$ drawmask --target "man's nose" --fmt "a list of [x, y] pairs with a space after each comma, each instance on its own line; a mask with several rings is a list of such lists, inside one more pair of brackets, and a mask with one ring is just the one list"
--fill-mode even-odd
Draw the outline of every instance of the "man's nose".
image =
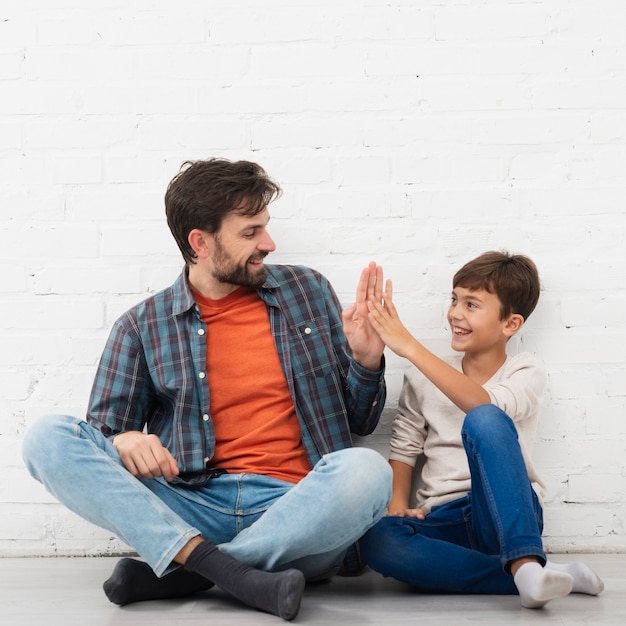
[[272, 252], [276, 249], [276, 245], [274, 241], [268, 233], [265, 233], [265, 235], [259, 243], [258, 248], [260, 250], [268, 252]]

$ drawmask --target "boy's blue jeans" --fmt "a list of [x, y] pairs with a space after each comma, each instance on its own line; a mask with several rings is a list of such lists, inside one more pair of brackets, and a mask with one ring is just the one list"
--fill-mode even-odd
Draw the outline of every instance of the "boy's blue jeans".
[[81, 517], [112, 532], [139, 553], [159, 576], [170, 570], [175, 556], [191, 538], [200, 534], [240, 561], [264, 570], [300, 569], [310, 579], [331, 575], [339, 568], [347, 548], [384, 515], [391, 493], [391, 471], [385, 459], [375, 451], [364, 448], [350, 448], [324, 455], [308, 475], [296, 485], [264, 476], [248, 474], [224, 474], [211, 479], [203, 488], [190, 488], [169, 484], [163, 479], [136, 479], [125, 469], [114, 446], [100, 432], [81, 420], [67, 416], [52, 415], [41, 419], [28, 430], [23, 445], [23, 457], [30, 472], [56, 498]]
[[517, 590], [507, 567], [511, 560], [524, 556], [536, 556], [544, 564], [546, 559], [541, 540], [543, 525], [542, 509], [529, 480], [514, 425], [509, 416], [493, 404], [478, 406], [467, 414], [461, 431], [471, 473], [471, 491], [467, 496], [432, 509], [424, 520], [391, 516], [383, 518], [361, 540], [362, 556], [372, 569], [426, 591], [472, 594], [516, 594]]

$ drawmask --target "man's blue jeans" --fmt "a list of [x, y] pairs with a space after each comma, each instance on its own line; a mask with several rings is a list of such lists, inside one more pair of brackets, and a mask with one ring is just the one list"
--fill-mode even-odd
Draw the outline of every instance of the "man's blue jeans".
[[325, 455], [305, 478], [296, 485], [264, 476], [248, 474], [225, 474], [211, 479], [203, 488], [188, 488], [167, 483], [164, 479], [136, 479], [125, 469], [114, 446], [100, 432], [81, 420], [67, 416], [54, 415], [42, 418], [27, 431], [23, 446], [23, 457], [30, 472], [56, 498], [81, 517], [112, 532], [139, 553], [159, 576], [170, 570], [175, 556], [191, 538], [200, 534], [240, 561], [264, 570], [281, 570], [296, 566], [310, 580], [335, 573], [348, 547], [384, 515], [391, 493], [391, 471], [385, 459], [375, 451], [364, 448], [350, 448]]
[[391, 516], [383, 518], [361, 540], [362, 555], [369, 566], [386, 576], [390, 576], [422, 590], [455, 593], [516, 594], [517, 590], [506, 565], [512, 560], [524, 556], [536, 556], [544, 564], [546, 559], [541, 540], [543, 526], [542, 509], [529, 480], [513, 421], [493, 404], [478, 406], [467, 414], [461, 433], [471, 472], [471, 491], [467, 496], [432, 509], [424, 520]]

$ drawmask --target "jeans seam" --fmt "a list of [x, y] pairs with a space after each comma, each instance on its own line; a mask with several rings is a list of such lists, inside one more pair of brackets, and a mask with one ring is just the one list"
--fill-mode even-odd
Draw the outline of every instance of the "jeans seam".
[[465, 434], [466, 440], [471, 443], [472, 453], [476, 460], [481, 476], [481, 480], [487, 495], [490, 507], [491, 518], [497, 533], [498, 540], [500, 547], [500, 553], [503, 554], [507, 552], [507, 547], [505, 543], [504, 528], [503, 530], [502, 524], [496, 505], [495, 500], [493, 496], [493, 492], [479, 454], [475, 451], [475, 442], [466, 432]]
[[[173, 558], [188, 541], [199, 532], [196, 529], [174, 513], [184, 525], [179, 524], [171, 518], [168, 522], [171, 528], [181, 536], [169, 547], [162, 551], [162, 556], [154, 566], [154, 570], [159, 576], [169, 565]], [[117, 462], [114, 458], [106, 454], [112, 466], [119, 474], [132, 488], [135, 482], [141, 484], [150, 494], [141, 491], [137, 495], [164, 519], [167, 517], [166, 513], [171, 510], [154, 494], [146, 486], [142, 481], [137, 479], [130, 474], [121, 461]], [[78, 421], [74, 425], [77, 437], [86, 441], [89, 445], [101, 450], [91, 432], [84, 429], [84, 427], [93, 428], [85, 422]], [[127, 538], [118, 534], [122, 540], [128, 542]]]
[[242, 503], [244, 495], [243, 490], [244, 492], [243, 482], [245, 478], [245, 474], [240, 474], [237, 479], [237, 497], [234, 506], [233, 514], [235, 518], [236, 530], [237, 534], [239, 534], [243, 528], [243, 514]]

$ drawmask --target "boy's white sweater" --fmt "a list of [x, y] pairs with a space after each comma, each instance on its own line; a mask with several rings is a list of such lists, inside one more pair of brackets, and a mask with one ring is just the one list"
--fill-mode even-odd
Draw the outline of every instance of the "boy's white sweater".
[[[398, 413], [393, 422], [389, 458], [414, 466], [423, 454], [421, 474], [418, 478], [414, 504], [428, 512], [431, 508], [464, 496], [471, 490], [469, 466], [461, 438], [461, 428], [466, 414], [457, 407], [415, 367], [411, 366], [405, 374], [403, 387], [399, 402]], [[515, 424], [529, 477], [541, 502], [546, 488], [538, 476], [532, 461], [531, 452], [537, 429], [538, 415], [545, 387], [546, 375], [543, 365], [534, 355], [526, 352], [508, 358], [502, 366], [484, 386], [493, 403], [509, 415]], [[461, 372], [463, 353], [458, 353], [443, 359]]]

